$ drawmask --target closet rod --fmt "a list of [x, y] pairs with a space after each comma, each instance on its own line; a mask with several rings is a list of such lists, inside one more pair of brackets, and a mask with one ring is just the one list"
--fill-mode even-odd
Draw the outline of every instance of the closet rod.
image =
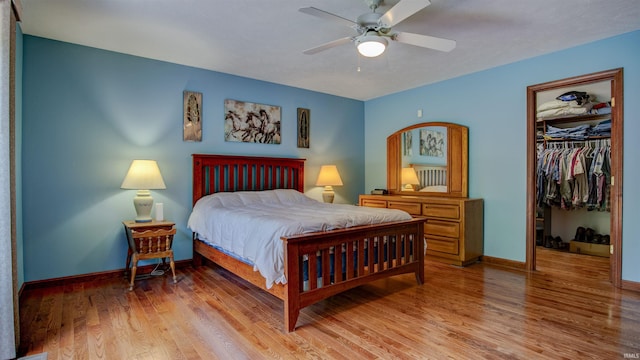
[[608, 138], [606, 139], [602, 139], [580, 140], [567, 140], [560, 142], [561, 141], [551, 142], [547, 143], [547, 148], [554, 149], [562, 149], [582, 147], [587, 146], [593, 148], [607, 146], [611, 146], [610, 139]]

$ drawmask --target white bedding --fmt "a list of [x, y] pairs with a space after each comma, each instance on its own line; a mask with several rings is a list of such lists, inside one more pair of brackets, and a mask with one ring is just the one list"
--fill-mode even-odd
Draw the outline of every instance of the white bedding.
[[430, 185], [432, 186], [427, 186], [419, 190], [421, 192], [446, 192], [447, 190], [447, 186], [445, 185]]
[[409, 214], [400, 210], [373, 208], [339, 204], [328, 204], [314, 200], [295, 190], [272, 190], [223, 193], [218, 193], [206, 196], [197, 201], [189, 218], [188, 227], [197, 234], [199, 239], [222, 248], [252, 262], [255, 270], [259, 271], [266, 280], [266, 287], [271, 288], [274, 283], [286, 283], [284, 272], [284, 250], [281, 236], [300, 234], [364, 225], [411, 219]]

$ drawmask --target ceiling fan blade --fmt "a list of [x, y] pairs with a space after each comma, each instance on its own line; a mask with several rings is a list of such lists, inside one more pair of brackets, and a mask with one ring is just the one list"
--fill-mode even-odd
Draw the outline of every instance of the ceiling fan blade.
[[314, 7], [306, 7], [304, 8], [300, 8], [299, 11], [306, 14], [322, 18], [342, 25], [351, 27], [357, 24], [353, 21], [342, 17]]
[[319, 52], [326, 50], [330, 48], [338, 46], [343, 45], [352, 41], [354, 39], [351, 37], [344, 37], [346, 38], [342, 38], [328, 42], [324, 44], [306, 50], [302, 53], [309, 55], [312, 55]]
[[393, 35], [392, 39], [402, 43], [404, 43], [416, 46], [428, 48], [446, 52], [453, 50], [456, 46], [456, 41], [447, 39], [412, 33], [399, 32]]
[[429, 0], [402, 0], [394, 6], [383, 15], [378, 21], [381, 28], [390, 28], [399, 23], [408, 17], [423, 9], [431, 4]]

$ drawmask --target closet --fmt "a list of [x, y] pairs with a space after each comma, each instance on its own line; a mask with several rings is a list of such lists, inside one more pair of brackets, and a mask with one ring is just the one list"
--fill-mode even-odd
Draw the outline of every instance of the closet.
[[622, 69], [615, 69], [544, 83], [527, 87], [527, 249], [526, 270], [535, 270], [535, 256], [536, 246], [542, 246], [591, 255], [609, 257], [611, 266], [610, 277], [613, 285], [621, 287], [621, 279], [622, 140], [623, 115], [622, 110]]
[[608, 257], [610, 240], [611, 127], [611, 89], [610, 80], [596, 83], [572, 86], [568, 88], [560, 88], [538, 93], [536, 99], [536, 154], [537, 158], [536, 173], [536, 245], [590, 255]]

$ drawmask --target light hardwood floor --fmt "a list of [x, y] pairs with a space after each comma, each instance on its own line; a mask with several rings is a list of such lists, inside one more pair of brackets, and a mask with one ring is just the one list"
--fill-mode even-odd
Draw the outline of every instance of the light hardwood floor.
[[553, 251], [541, 248], [538, 252], [538, 272], [529, 274], [524, 272], [481, 263], [462, 268], [427, 261], [425, 285], [417, 286], [414, 275], [403, 275], [362, 286], [303, 309], [295, 333], [283, 333], [281, 301], [245, 283], [222, 269], [206, 267], [178, 269], [178, 283], [174, 285], [169, 276], [137, 281], [134, 291], [129, 292], [125, 277], [98, 281], [72, 283], [63, 286], [26, 290], [21, 307], [21, 356], [47, 351], [50, 359], [350, 359], [613, 359], [638, 358], [640, 354], [640, 293], [614, 289], [608, 282], [608, 259]]

